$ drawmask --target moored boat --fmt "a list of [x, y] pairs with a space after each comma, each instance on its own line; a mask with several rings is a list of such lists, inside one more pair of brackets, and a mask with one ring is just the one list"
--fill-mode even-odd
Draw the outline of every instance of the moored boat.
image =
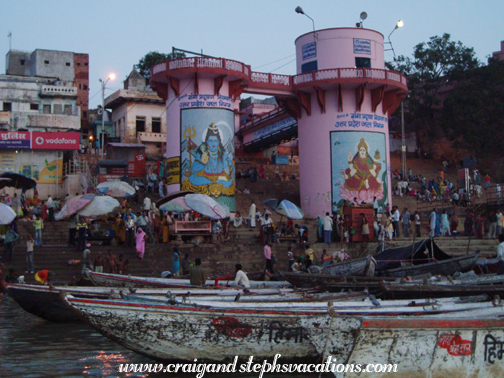
[[[196, 287], [191, 285], [188, 279], [159, 278], [155, 277], [144, 277], [106, 273], [100, 273], [88, 271], [88, 275], [95, 286], [118, 287], [146, 288], [151, 287], [176, 288], [185, 288], [190, 289]], [[250, 281], [251, 288], [281, 288], [291, 286], [287, 281]], [[213, 286], [216, 282], [213, 280], [206, 280], [206, 286]]]
[[[118, 288], [102, 287], [76, 287], [58, 286], [50, 287], [46, 285], [12, 284], [7, 284], [7, 290], [10, 296], [26, 311], [43, 319], [54, 322], [65, 322], [82, 321], [74, 312], [70, 311], [60, 297], [60, 292], [63, 291], [79, 298], [98, 298], [121, 297]], [[281, 296], [295, 292], [291, 289], [255, 289], [249, 294], [245, 294], [241, 289], [229, 287], [220, 289], [191, 288], [190, 290], [173, 288], [168, 289], [164, 288], [140, 288], [132, 290], [136, 295], [148, 297], [166, 298], [168, 296], [181, 301], [194, 297], [209, 298], [213, 297], [230, 298], [229, 300], [234, 300], [237, 295], [241, 294], [244, 298], [248, 296], [253, 297]], [[300, 296], [308, 293], [299, 293]]]
[[371, 256], [368, 256], [363, 258], [346, 260], [342, 262], [334, 263], [324, 266], [317, 266], [313, 265], [309, 267], [310, 273], [319, 274], [325, 274], [339, 276], [362, 276], [367, 275], [374, 272], [374, 269], [371, 269], [371, 265], [376, 263]]
[[[421, 376], [501, 378], [504, 372], [504, 308], [500, 306], [489, 310], [472, 312], [450, 316], [439, 316], [395, 319], [391, 318], [363, 318], [359, 334], [356, 338], [353, 349], [347, 362], [363, 366], [371, 361], [386, 361], [389, 366], [382, 372], [368, 373], [365, 377], [395, 377], [399, 375], [413, 377]], [[359, 375], [350, 373], [336, 377], [355, 377]], [[396, 364], [395, 372], [392, 368]]]
[[[463, 318], [466, 322], [475, 314], [479, 319], [488, 318], [484, 326], [488, 326], [492, 321], [502, 326], [504, 322], [498, 317], [504, 315], [503, 309], [487, 302], [457, 312], [440, 314], [434, 309], [435, 303], [417, 304], [417, 310], [408, 316], [400, 312], [394, 312], [402, 301], [390, 301], [397, 303], [394, 309], [370, 316], [369, 307], [361, 309], [357, 315], [340, 315], [340, 310], [333, 305], [322, 308], [304, 308], [300, 309], [277, 306], [273, 309], [264, 307], [246, 308], [236, 305], [230, 308], [206, 307], [191, 305], [172, 305], [150, 302], [86, 299], [65, 296], [65, 301], [97, 331], [128, 348], [158, 360], [205, 361], [233, 361], [234, 356], [246, 361], [250, 356], [260, 360], [270, 358], [279, 352], [284, 360], [315, 359], [319, 356], [332, 356], [334, 363], [347, 362], [352, 356], [359, 357], [356, 352], [368, 347], [368, 361], [391, 361], [387, 358], [373, 359], [372, 338], [360, 339], [360, 331], [366, 332], [373, 319], [386, 320], [388, 326], [392, 329], [405, 319], [413, 326], [419, 318], [424, 322], [435, 322], [440, 329], [452, 330], [453, 319]], [[409, 358], [415, 358], [414, 349], [418, 342], [412, 334], [401, 343], [405, 346], [402, 352]], [[455, 303], [451, 300], [441, 300], [438, 304], [454, 308]], [[389, 328], [383, 326], [379, 330], [385, 338], [389, 332]], [[399, 332], [396, 337], [401, 338]]]
[[494, 298], [496, 296], [504, 297], [504, 285], [468, 285], [460, 284], [454, 285], [430, 283], [425, 285], [411, 284], [406, 283], [400, 284], [392, 284], [382, 282], [379, 286], [383, 293], [384, 297], [389, 299], [440, 298], [456, 297], [471, 296], [486, 295], [490, 298]]
[[466, 256], [454, 257], [443, 252], [430, 237], [409, 246], [384, 250], [374, 256], [377, 262], [376, 270], [377, 276], [388, 277], [412, 277], [429, 274], [447, 276], [455, 274], [457, 272], [466, 272], [472, 269], [479, 256], [479, 252]]

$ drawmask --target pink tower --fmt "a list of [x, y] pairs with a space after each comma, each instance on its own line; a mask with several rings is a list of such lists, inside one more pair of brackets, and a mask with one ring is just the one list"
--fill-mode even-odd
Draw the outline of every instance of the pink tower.
[[235, 132], [240, 127], [238, 113], [240, 95], [244, 92], [276, 96], [279, 103], [298, 122], [301, 206], [307, 217], [315, 217], [331, 210], [331, 204], [335, 202], [340, 205], [344, 200], [370, 203], [376, 196], [382, 206], [390, 202], [390, 176], [388, 118], [408, 92], [405, 76], [384, 69], [384, 36], [376, 31], [360, 28], [336, 28], [311, 32], [296, 39], [297, 75], [293, 76], [250, 71], [250, 66], [225, 58], [195, 57], [170, 60], [151, 67], [151, 85], [166, 102], [167, 132], [167, 151], [164, 175], [169, 185], [169, 191], [190, 190], [209, 195], [235, 212], [235, 178], [234, 155]]
[[391, 201], [388, 116], [396, 109], [407, 92], [406, 78], [398, 73], [384, 70], [384, 36], [376, 31], [359, 28], [335, 28], [316, 31], [301, 36], [296, 40], [297, 72], [292, 84], [302, 108], [298, 123], [300, 166], [300, 184], [301, 206], [306, 215], [314, 217], [331, 210], [331, 205], [334, 201], [340, 206], [343, 201], [353, 201], [355, 197], [359, 203], [371, 203], [376, 196], [382, 206]]

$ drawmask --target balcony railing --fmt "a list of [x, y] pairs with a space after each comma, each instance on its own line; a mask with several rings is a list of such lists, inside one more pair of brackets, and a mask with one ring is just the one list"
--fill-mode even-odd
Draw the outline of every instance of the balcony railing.
[[394, 72], [382, 69], [360, 68], [337, 68], [333, 69], [321, 70], [300, 74], [293, 77], [293, 81], [294, 85], [298, 85], [317, 81], [339, 79], [367, 79], [388, 80], [397, 82], [403, 85], [407, 85], [407, 80], [404, 75]]
[[137, 137], [140, 141], [145, 142], [166, 142], [166, 135], [165, 133], [161, 133], [141, 132], [137, 132]]
[[76, 97], [77, 95], [77, 87], [72, 87], [54, 86], [42, 85], [41, 88], [40, 96], [42, 97], [47, 96], [56, 96], [61, 97], [59, 96], [70, 97]]

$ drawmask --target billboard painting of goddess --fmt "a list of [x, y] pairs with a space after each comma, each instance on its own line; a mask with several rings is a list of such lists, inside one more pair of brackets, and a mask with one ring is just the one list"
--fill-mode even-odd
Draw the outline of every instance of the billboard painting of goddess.
[[337, 131], [339, 132], [331, 132], [331, 154], [332, 188], [333, 201], [341, 206], [344, 201], [353, 201], [356, 197], [358, 204], [364, 203], [369, 204], [373, 202], [373, 198], [376, 197], [380, 206], [386, 206], [388, 193], [386, 150], [386, 143], [385, 134], [369, 132]]
[[234, 155], [234, 114], [231, 110], [211, 108], [193, 108], [181, 110], [181, 190], [189, 190], [211, 196], [219, 203], [228, 207], [231, 212], [235, 212], [235, 178]]

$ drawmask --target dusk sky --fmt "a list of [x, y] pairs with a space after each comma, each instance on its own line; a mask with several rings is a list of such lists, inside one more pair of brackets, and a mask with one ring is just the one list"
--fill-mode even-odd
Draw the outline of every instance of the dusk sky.
[[[172, 46], [183, 49], [236, 60], [251, 65], [253, 71], [295, 74], [295, 38], [312, 30], [312, 20], [293, 11], [299, 5], [314, 20], [316, 29], [340, 27], [354, 27], [362, 10], [368, 14], [363, 27], [381, 32], [387, 38], [398, 20], [404, 20], [404, 27], [395, 31], [391, 38], [397, 55], [411, 56], [415, 45], [427, 41], [432, 36], [449, 33], [454, 40], [474, 49], [479, 60], [485, 63], [492, 52], [500, 50], [500, 43], [504, 38], [504, 1], [490, 0], [355, 1], [261, 0], [180, 1], [164, 0], [135, 1], [127, 0], [85, 1], [51, 0], [47, 1], [1, 0], [2, 20], [0, 27], [0, 52], [5, 56], [9, 49], [8, 33], [12, 31], [12, 49], [28, 51], [46, 49], [88, 53], [90, 61], [90, 108], [95, 108], [101, 101], [99, 78], [106, 78], [111, 71], [117, 74], [116, 80], [107, 84], [106, 96], [123, 87], [122, 82], [140, 58], [150, 51], [171, 52]], [[5, 74], [5, 59], [0, 59], [0, 73]], [[386, 51], [386, 60], [393, 60], [392, 51]]]

